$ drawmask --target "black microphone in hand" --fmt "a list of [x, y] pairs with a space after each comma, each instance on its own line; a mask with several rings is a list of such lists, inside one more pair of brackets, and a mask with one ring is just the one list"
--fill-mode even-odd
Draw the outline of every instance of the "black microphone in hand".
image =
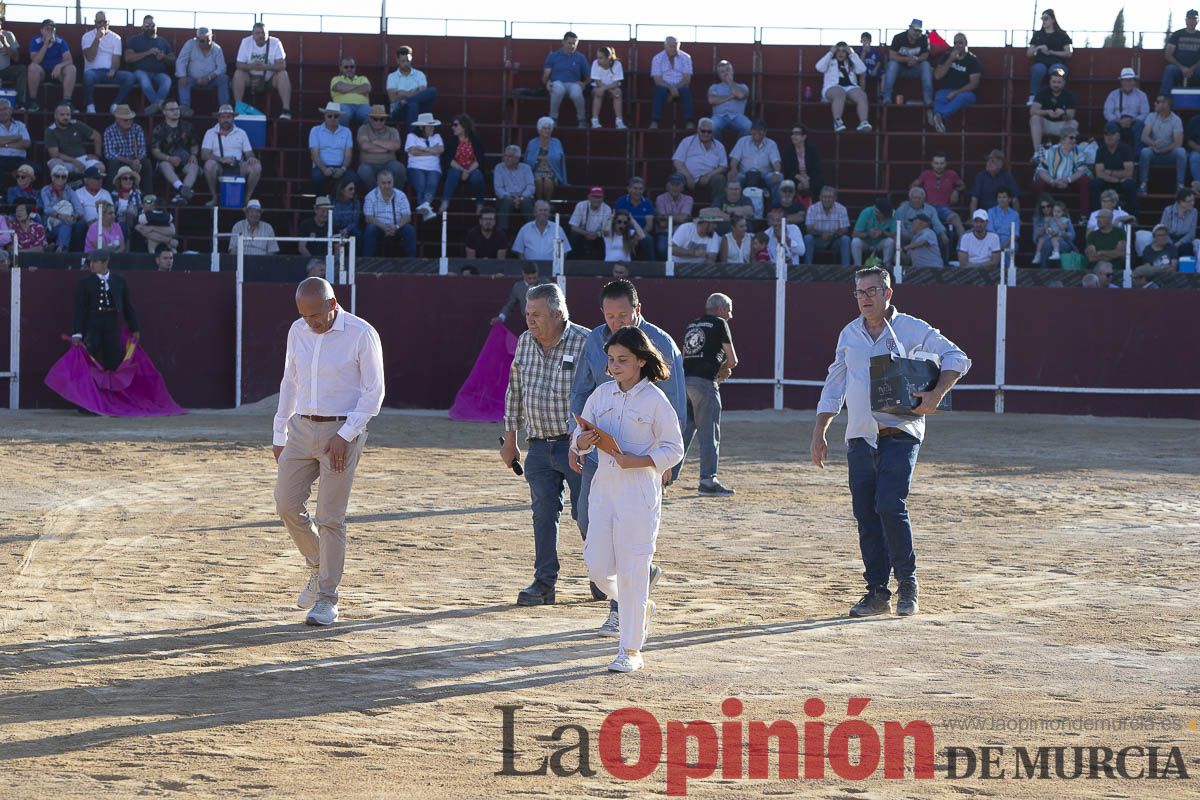
[[[510, 466], [516, 476], [523, 476], [524, 471], [518, 458], [514, 458], [511, 463]], [[499, 442], [504, 445], [504, 437], [498, 437]]]

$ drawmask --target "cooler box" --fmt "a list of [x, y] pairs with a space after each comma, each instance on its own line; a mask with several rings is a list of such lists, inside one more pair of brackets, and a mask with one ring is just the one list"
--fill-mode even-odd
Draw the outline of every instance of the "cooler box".
[[241, 176], [223, 176], [219, 178], [220, 188], [220, 207], [225, 208], [241, 209], [245, 202], [245, 178]]
[[1200, 109], [1200, 88], [1174, 88], [1172, 91], [1172, 104], [1173, 110], [1185, 109], [1183, 110]]
[[1197, 272], [1197, 259], [1194, 257], [1180, 257], [1179, 262], [1178, 271], [1182, 273], [1184, 272], [1193, 273]]
[[7, 99], [14, 108], [16, 107], [16, 98], [17, 94], [14, 89], [0, 89], [0, 99]]
[[252, 146], [256, 151], [266, 148], [266, 115], [237, 115], [234, 123], [245, 131]]

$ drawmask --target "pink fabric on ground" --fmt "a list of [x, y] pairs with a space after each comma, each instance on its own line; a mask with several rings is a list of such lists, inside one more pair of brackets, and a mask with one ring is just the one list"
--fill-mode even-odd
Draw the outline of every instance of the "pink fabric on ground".
[[142, 348], [125, 337], [126, 356], [116, 371], [106, 371], [88, 352], [84, 346], [73, 346], [52, 366], [45, 379], [46, 384], [66, 400], [96, 414], [107, 416], [161, 416], [185, 414], [186, 410], [178, 406], [170, 395], [160, 374]]
[[489, 335], [469, 375], [457, 394], [455, 401], [449, 412], [449, 417], [455, 420], [497, 422], [502, 421], [504, 416], [504, 401], [509, 379], [509, 374], [518, 339], [504, 324], [498, 322], [493, 325]]

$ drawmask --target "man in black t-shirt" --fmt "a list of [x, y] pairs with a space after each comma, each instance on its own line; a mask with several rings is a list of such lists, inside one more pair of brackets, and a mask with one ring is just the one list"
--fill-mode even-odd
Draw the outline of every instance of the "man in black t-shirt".
[[1178, 83], [1195, 77], [1195, 71], [1200, 60], [1200, 33], [1197, 29], [1198, 14], [1196, 10], [1188, 10], [1185, 21], [1187, 27], [1175, 31], [1169, 38], [1165, 48], [1164, 57], [1165, 65], [1160, 93], [1169, 96], [1172, 90]]
[[709, 496], [728, 496], [734, 494], [733, 490], [722, 485], [717, 478], [717, 467], [719, 455], [721, 402], [719, 384], [729, 376], [737, 361], [728, 322], [732, 317], [732, 301], [726, 294], [714, 293], [707, 298], [705, 315], [690, 322], [682, 340], [683, 362], [688, 402], [686, 426], [683, 434], [685, 454], [695, 436], [699, 433], [700, 449], [700, 471], [699, 494]]
[[1066, 69], [1056, 66], [1050, 73], [1049, 86], [1036, 95], [1031, 109], [1030, 128], [1034, 151], [1034, 161], [1039, 161], [1043, 135], [1059, 137], [1068, 123], [1074, 121], [1077, 105], [1073, 93], [1066, 89]]
[[945, 132], [944, 121], [963, 108], [976, 102], [975, 92], [980, 84], [982, 69], [978, 58], [967, 49], [967, 38], [962, 32], [954, 35], [954, 46], [934, 72], [934, 77], [942, 84], [935, 95], [934, 108], [927, 113], [928, 120], [938, 132]]
[[929, 61], [929, 38], [922, 33], [922, 20], [913, 19], [908, 29], [894, 36], [889, 49], [889, 58], [880, 99], [881, 103], [885, 105], [891, 102], [893, 88], [898, 77], [919, 77], [921, 81], [923, 102], [927, 107], [933, 103], [933, 73]]
[[298, 236], [302, 237], [307, 241], [301, 241], [298, 246], [301, 255], [313, 257], [327, 255], [329, 251], [329, 246], [326, 240], [328, 232], [328, 220], [332, 204], [328, 196], [320, 195], [315, 199], [313, 216], [302, 220], [299, 225]]
[[504, 259], [507, 254], [508, 240], [507, 233], [496, 225], [497, 214], [494, 208], [486, 205], [481, 211], [479, 218], [479, 224], [468, 231], [465, 244], [467, 258], [492, 259]]
[[1100, 194], [1107, 189], [1116, 190], [1121, 197], [1121, 206], [1136, 215], [1137, 190], [1134, 169], [1134, 154], [1129, 146], [1121, 142], [1121, 127], [1116, 122], [1109, 122], [1104, 129], [1103, 144], [1097, 149], [1094, 173], [1095, 177], [1091, 184], [1092, 207], [1100, 208]]

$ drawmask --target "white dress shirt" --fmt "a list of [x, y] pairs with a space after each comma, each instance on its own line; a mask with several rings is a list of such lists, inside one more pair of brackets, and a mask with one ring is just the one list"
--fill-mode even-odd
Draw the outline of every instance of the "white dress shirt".
[[845, 441], [862, 437], [872, 448], [877, 447], [879, 426], [896, 427], [923, 441], [925, 417], [899, 417], [872, 411], [870, 397], [870, 360], [872, 356], [894, 353], [902, 357], [912, 357], [913, 351], [935, 354], [940, 358], [940, 368], [966, 374], [972, 362], [961, 349], [925, 321], [899, 312], [892, 306], [887, 319], [887, 325], [877, 340], [873, 340], [861, 315], [842, 329], [837, 343], [835, 359], [830, 366], [817, 409], [818, 413], [839, 414], [844, 402], [848, 412]]
[[352, 441], [364, 432], [371, 418], [379, 413], [384, 395], [384, 376], [381, 343], [376, 330], [364, 320], [339, 308], [331, 328], [323, 334], [316, 334], [303, 319], [295, 320], [288, 333], [284, 374], [281, 382], [278, 409], [274, 419], [273, 445], [286, 446], [288, 421], [294, 414], [348, 417], [337, 434], [347, 441]]

